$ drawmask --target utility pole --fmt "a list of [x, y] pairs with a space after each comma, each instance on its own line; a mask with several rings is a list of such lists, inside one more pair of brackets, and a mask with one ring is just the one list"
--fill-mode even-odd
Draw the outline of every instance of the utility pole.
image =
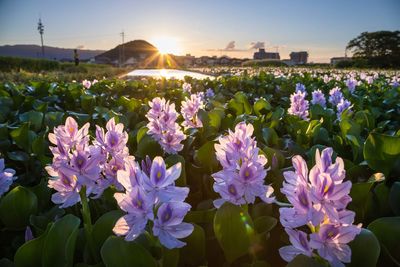
[[39, 20], [37, 30], [39, 31], [41, 38], [42, 54], [43, 59], [45, 56], [44, 48], [43, 39], [44, 30], [44, 26], [41, 21], [41, 18], [39, 18]]
[[125, 59], [123, 58], [125, 58], [124, 53], [124, 40], [125, 34], [123, 30], [122, 31], [120, 34], [122, 38], [122, 45], [121, 49], [122, 49], [121, 55], [120, 66], [124, 63]]

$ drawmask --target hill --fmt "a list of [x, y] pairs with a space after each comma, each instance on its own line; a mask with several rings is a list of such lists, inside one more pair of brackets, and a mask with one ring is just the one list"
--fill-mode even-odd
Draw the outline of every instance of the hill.
[[141, 62], [148, 58], [156, 56], [158, 52], [157, 48], [148, 42], [143, 40], [136, 40], [125, 43], [123, 46], [119, 45], [114, 48], [96, 56], [94, 61], [101, 63], [118, 63], [123, 52], [124, 55], [125, 63], [129, 64], [133, 64], [137, 62]]
[[[3, 46], [0, 46], [0, 56], [18, 57], [29, 58], [41, 58], [41, 46], [35, 45], [7, 45]], [[61, 48], [57, 47], [45, 46], [45, 58], [53, 60], [73, 60], [73, 48]], [[96, 56], [104, 52], [104, 50], [78, 50], [78, 53], [81, 60], [87, 60]]]

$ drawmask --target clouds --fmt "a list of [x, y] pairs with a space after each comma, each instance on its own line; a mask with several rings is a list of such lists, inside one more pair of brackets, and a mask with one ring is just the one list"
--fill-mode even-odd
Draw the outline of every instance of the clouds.
[[266, 48], [266, 42], [264, 41], [258, 41], [252, 42], [245, 47], [247, 48], [237, 48], [236, 45], [236, 41], [232, 40], [234, 41], [230, 41], [225, 47], [226, 48], [214, 49], [208, 49], [205, 51], [214, 51], [229, 52], [246, 51], [257, 50], [261, 48]]
[[226, 51], [230, 51], [235, 50], [235, 41], [230, 41], [227, 45], [224, 50]]
[[251, 42], [250, 45], [250, 49], [256, 49], [265, 48], [265, 42], [258, 41], [256, 42]]

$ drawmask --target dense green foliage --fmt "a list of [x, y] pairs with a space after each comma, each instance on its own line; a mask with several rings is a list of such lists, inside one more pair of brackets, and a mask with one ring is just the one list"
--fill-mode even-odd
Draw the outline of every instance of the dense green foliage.
[[[269, 170], [266, 181], [274, 187], [277, 199], [281, 202], [288, 202], [280, 192], [284, 171], [290, 169], [292, 155], [302, 155], [310, 166], [314, 165], [315, 149], [330, 146], [345, 161], [346, 179], [353, 182], [350, 209], [356, 212], [356, 223], [362, 223], [362, 233], [350, 244], [353, 251], [351, 266], [389, 266], [396, 266], [400, 261], [400, 87], [395, 88], [388, 84], [389, 74], [381, 73], [372, 84], [361, 83], [352, 96], [343, 82], [345, 73], [317, 71], [280, 75], [262, 71], [253, 77], [247, 74], [202, 81], [188, 79], [196, 93], [212, 87], [217, 95], [207, 103], [206, 110], [199, 114], [204, 128], [189, 131], [180, 155], [168, 156], [163, 154], [158, 144], [146, 134], [148, 101], [157, 96], [164, 97], [179, 106], [184, 97], [181, 89], [183, 81], [146, 79], [138, 81], [128, 81], [105, 79], [86, 89], [78, 82], [51, 82], [46, 80], [22, 83], [4, 82], [0, 84], [0, 158], [5, 158], [6, 166], [16, 170], [18, 178], [8, 193], [0, 197], [0, 265], [11, 266], [226, 266], [281, 266], [288, 264], [279, 257], [278, 248], [288, 244], [288, 238], [279, 222], [279, 206], [260, 202], [247, 206], [224, 205], [217, 211], [211, 203], [218, 195], [213, 191], [211, 174], [221, 168], [216, 160], [214, 146], [216, 138], [241, 121], [252, 122], [258, 146], [267, 157]], [[184, 172], [177, 182], [190, 188], [188, 201], [193, 207], [184, 220], [195, 224], [194, 233], [185, 239], [187, 246], [181, 249], [167, 250], [149, 235], [143, 234], [135, 241], [129, 243], [112, 234], [112, 227], [121, 214], [113, 197], [114, 189], [109, 187], [101, 198], [89, 201], [94, 226], [92, 236], [95, 243], [96, 259], [89, 256], [79, 205], [64, 210], [56, 206], [49, 200], [53, 192], [47, 187], [48, 175], [43, 168], [51, 162], [48, 135], [54, 127], [64, 123], [67, 116], [73, 116], [81, 126], [86, 122], [103, 126], [112, 117], [123, 123], [129, 135], [128, 148], [138, 161], [147, 156], [163, 155], [169, 165], [180, 162], [184, 165]], [[339, 123], [333, 109], [311, 106], [309, 122], [287, 114], [290, 96], [298, 82], [303, 83], [309, 92], [318, 88], [328, 95], [329, 90], [336, 86], [343, 88], [343, 93], [354, 105], [352, 114], [344, 113]], [[287, 266], [322, 266], [318, 262], [300, 255]], [[25, 243], [24, 236], [27, 225], [31, 228], [35, 238]], [[322, 80], [325, 74], [342, 76], [326, 83]], [[274, 155], [278, 161], [272, 165]], [[95, 129], [91, 127], [91, 136]]]
[[376, 32], [363, 32], [357, 37], [353, 39], [348, 43], [347, 48], [353, 52], [353, 56], [360, 66], [363, 61], [364, 65], [362, 66], [377, 67], [400, 67], [400, 31], [378, 31]]

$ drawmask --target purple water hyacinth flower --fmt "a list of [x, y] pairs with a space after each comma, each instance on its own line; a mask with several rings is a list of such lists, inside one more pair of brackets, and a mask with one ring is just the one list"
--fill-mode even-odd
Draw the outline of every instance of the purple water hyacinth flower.
[[[57, 204], [61, 204], [59, 208], [66, 208], [74, 205], [80, 201], [80, 197], [79, 193], [82, 187], [79, 183], [76, 176], [68, 176], [60, 171], [56, 172], [50, 168], [46, 168], [46, 169], [50, 176], [54, 177], [48, 181], [48, 187], [56, 190], [57, 192], [53, 194], [51, 198], [53, 203]], [[91, 186], [86, 192], [87, 196], [89, 196], [91, 192]]]
[[226, 177], [232, 177], [236, 174], [232, 171], [228, 170], [223, 170], [213, 174], [213, 179], [214, 177], [215, 182], [213, 186], [214, 191], [220, 194], [221, 198], [214, 201], [214, 207], [218, 208], [227, 201], [236, 205], [241, 205], [246, 203], [246, 200], [244, 198], [244, 188], [240, 185], [238, 181], [234, 179], [226, 180]]
[[188, 236], [193, 232], [194, 228], [192, 224], [187, 223], [183, 222], [183, 219], [191, 207], [189, 204], [182, 202], [170, 202], [168, 203], [163, 203], [158, 210], [157, 217], [154, 222], [153, 231], [154, 235], [158, 237], [162, 245], [169, 249], [178, 248], [182, 247], [187, 244], [182, 241], [178, 240], [178, 238], [184, 238]]
[[311, 103], [314, 105], [318, 104], [319, 105], [323, 107], [326, 107], [326, 100], [324, 95], [320, 89], [316, 90], [315, 89], [312, 93], [312, 98]]
[[[292, 160], [295, 171], [290, 171], [284, 172], [285, 182], [284, 180], [282, 191], [293, 206], [290, 208], [280, 208], [280, 220], [286, 231], [289, 235], [292, 246], [285, 247], [280, 249], [280, 253], [283, 259], [290, 261], [298, 254], [303, 254], [311, 257], [316, 249], [319, 256], [327, 260], [333, 266], [344, 266], [342, 262], [349, 262], [351, 258], [351, 250], [347, 244], [360, 232], [360, 226], [353, 225], [355, 213], [345, 209], [351, 199], [349, 195], [351, 187], [351, 181], [344, 182], [345, 176], [344, 164], [343, 160], [338, 156], [334, 162], [332, 159], [333, 152], [332, 148], [326, 148], [320, 153], [318, 149], [316, 150], [315, 161], [316, 162], [309, 172], [306, 163], [302, 157], [298, 156], [293, 157]], [[294, 229], [303, 226], [309, 226], [311, 233], [309, 242], [306, 233], [299, 234], [299, 230]]]
[[348, 88], [351, 94], [353, 94], [358, 83], [358, 82], [354, 77], [350, 77], [347, 81], [346, 79], [346, 85]]
[[215, 94], [212, 88], [209, 88], [207, 89], [205, 94], [207, 98], [211, 98], [215, 96]]
[[89, 139], [88, 133], [90, 124], [86, 123], [81, 129], [78, 128], [78, 124], [71, 116], [66, 119], [65, 125], [61, 125], [55, 128], [54, 129], [54, 133], [49, 133], [48, 137], [50, 142], [55, 145], [58, 145], [58, 142], [61, 142], [62, 146], [66, 149], [81, 148], [87, 146]]
[[64, 162], [60, 167], [60, 171], [69, 177], [76, 176], [80, 184], [87, 185], [89, 187], [100, 178], [101, 170], [100, 163], [104, 161], [103, 156], [99, 148], [97, 147], [90, 147], [87, 149], [81, 150], [77, 150], [72, 153], [71, 159], [69, 163]]
[[176, 122], [178, 115], [175, 109], [175, 104], [171, 104], [163, 99], [158, 98], [154, 98], [149, 104], [151, 108], [146, 115], [149, 121], [147, 125], [148, 129], [148, 134], [152, 136], [161, 146], [167, 153], [174, 154], [183, 149], [183, 144], [180, 143], [187, 137], [183, 133], [180, 126]]
[[[172, 132], [167, 132], [161, 136], [160, 143], [165, 152], [171, 154], [177, 154], [177, 152], [182, 150], [184, 146], [181, 143], [186, 137], [181, 130], [179, 130], [175, 132], [171, 131]], [[176, 123], [176, 127], [180, 127]]]
[[288, 113], [295, 116], [299, 117], [304, 120], [308, 120], [308, 116], [309, 114], [308, 110], [309, 106], [309, 102], [305, 98], [306, 95], [305, 92], [298, 91], [290, 96], [291, 104], [290, 108], [288, 109]]
[[201, 98], [198, 94], [192, 94], [189, 99], [187, 96], [185, 99], [186, 100], [181, 102], [181, 113], [184, 119], [184, 121], [182, 125], [185, 129], [194, 128], [201, 128], [203, 125], [197, 114], [199, 110], [204, 108], [204, 104], [202, 99]]
[[186, 93], [191, 93], [192, 88], [191, 84], [185, 82], [184, 84], [183, 82], [182, 89], [185, 94]]
[[129, 151], [126, 145], [128, 141], [128, 135], [126, 131], [124, 131], [124, 127], [122, 123], [115, 124], [115, 118], [111, 118], [106, 125], [107, 132], [104, 134], [104, 129], [97, 125], [96, 126], [96, 141], [105, 151], [113, 156], [117, 154], [123, 154], [128, 155]]
[[147, 154], [144, 160], [142, 160], [141, 164], [141, 168], [143, 172], [144, 173], [148, 176], [150, 176], [150, 175], [151, 170], [152, 162], [149, 156]]
[[114, 233], [119, 236], [125, 236], [125, 241], [131, 241], [137, 238], [144, 230], [148, 221], [149, 220], [153, 220], [154, 218], [153, 210], [154, 200], [151, 195], [149, 195], [142, 191], [139, 187], [134, 187], [132, 191], [125, 193], [115, 193], [114, 196], [120, 208], [127, 213], [117, 221], [113, 229]]
[[85, 80], [82, 81], [82, 86], [83, 84], [84, 88], [89, 89], [90, 88], [92, 84], [91, 81], [85, 79]]
[[0, 159], [0, 197], [6, 192], [10, 189], [9, 188], [13, 182], [16, 178], [14, 175], [16, 174], [15, 170], [9, 168], [5, 168], [5, 163], [4, 159]]
[[163, 97], [162, 99], [158, 97], [157, 97], [148, 103], [151, 109], [149, 111], [146, 115], [149, 119], [156, 119], [161, 116], [162, 113], [165, 107], [166, 101]]
[[135, 160], [134, 156], [130, 156], [126, 158], [125, 159], [125, 168], [117, 171], [117, 179], [120, 184], [125, 188], [126, 192], [129, 192], [133, 190], [133, 188], [137, 187], [141, 187], [143, 183], [143, 173], [139, 166]]
[[267, 159], [263, 155], [259, 155], [255, 139], [251, 137], [254, 130], [253, 125], [242, 122], [236, 125], [234, 132], [230, 131], [228, 135], [219, 138], [219, 144], [215, 144], [216, 156], [224, 169], [213, 174], [214, 182], [214, 190], [221, 195], [221, 199], [214, 200], [214, 204], [217, 208], [227, 201], [237, 205], [248, 203], [254, 203], [256, 196], [267, 203], [272, 203], [275, 199], [272, 197], [273, 189], [270, 185], [264, 185], [264, 181], [266, 176], [267, 170], [263, 168], [267, 164]]
[[312, 255], [312, 248], [310, 247], [310, 243], [308, 239], [307, 234], [302, 231], [298, 230], [294, 230], [289, 228], [285, 228], [285, 230], [289, 236], [290, 241], [292, 245], [283, 247], [279, 249], [279, 252], [281, 256], [285, 261], [289, 262], [293, 260], [297, 255], [302, 254], [306, 256], [311, 257]]
[[367, 75], [366, 80], [368, 84], [372, 84], [374, 81], [374, 77], [372, 76], [368, 76]]
[[300, 91], [300, 92], [305, 93], [305, 97], [307, 94], [307, 93], [305, 85], [301, 83], [296, 83], [295, 93], [296, 91], [296, 93]]
[[176, 164], [167, 169], [164, 160], [160, 157], [155, 157], [153, 161], [151, 166], [150, 175], [148, 176], [144, 174], [143, 177], [143, 187], [148, 194], [154, 198], [156, 203], [162, 202], [177, 201], [183, 201], [187, 196], [189, 192], [189, 189], [185, 187], [175, 187], [174, 182], [179, 178], [181, 173], [182, 167], [181, 163]]
[[340, 88], [338, 87], [334, 87], [336, 88], [331, 89], [329, 93], [329, 101], [332, 105], [333, 106], [337, 106], [337, 105], [343, 97], [343, 95]]
[[318, 233], [314, 233], [310, 235], [310, 245], [313, 249], [317, 249], [319, 256], [325, 259], [334, 267], [342, 267], [346, 266], [342, 263], [349, 263], [351, 260], [351, 249], [347, 244], [355, 238], [355, 236], [359, 234], [361, 230], [359, 227], [353, 225], [345, 226], [341, 226], [330, 224], [325, 224], [320, 227]]
[[25, 242], [27, 242], [33, 239], [34, 239], [34, 237], [31, 229], [28, 225], [25, 230], [25, 236], [24, 234], [25, 240]]
[[343, 97], [337, 105], [337, 116], [338, 120], [341, 120], [341, 116], [344, 111], [347, 110], [350, 115], [352, 113], [351, 109], [352, 105], [350, 101], [349, 101], [344, 98]]

